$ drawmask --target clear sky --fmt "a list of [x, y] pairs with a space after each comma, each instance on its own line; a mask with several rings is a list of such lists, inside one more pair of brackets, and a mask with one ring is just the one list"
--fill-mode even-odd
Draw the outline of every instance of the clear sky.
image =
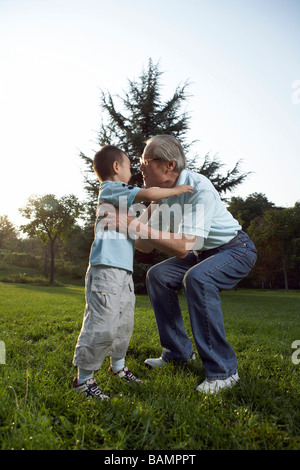
[[114, 96], [127, 89], [127, 79], [138, 79], [143, 68], [147, 68], [149, 58], [160, 63], [164, 97], [170, 97], [177, 86], [189, 79], [191, 97], [186, 105], [191, 117], [189, 138], [200, 140], [194, 148], [201, 162], [206, 153], [217, 154], [225, 166], [224, 170], [232, 168], [238, 159], [243, 159], [242, 171], [254, 171], [253, 175], [231, 195], [245, 197], [254, 192], [263, 192], [275, 205], [292, 206], [300, 197], [299, 182], [300, 162], [300, 0], [110, 0], [0, 0], [0, 146], [1, 158], [0, 181], [0, 215], [7, 214], [15, 224], [22, 223], [17, 208], [24, 206], [30, 195], [52, 193], [58, 196], [73, 193], [83, 200], [83, 165], [79, 157], [79, 150], [92, 157], [97, 149], [96, 136], [101, 122], [100, 89], [109, 90]]

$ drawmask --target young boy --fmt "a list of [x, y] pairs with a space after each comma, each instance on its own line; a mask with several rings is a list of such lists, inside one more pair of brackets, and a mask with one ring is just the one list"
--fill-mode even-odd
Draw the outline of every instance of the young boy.
[[[132, 276], [134, 248], [134, 240], [122, 233], [107, 230], [103, 230], [97, 218], [95, 226], [95, 235], [90, 254], [90, 262], [86, 276], [86, 304], [81, 332], [78, 338], [74, 353], [73, 364], [78, 367], [78, 375], [74, 378], [73, 386], [76, 392], [85, 394], [86, 398], [96, 398], [102, 400], [109, 400], [108, 396], [99, 388], [93, 376], [93, 371], [100, 368], [106, 356], [110, 356], [110, 372], [126, 382], [142, 382], [125, 367], [125, 357], [133, 329], [135, 297]], [[127, 185], [131, 176], [130, 161], [126, 154], [116, 147], [111, 145], [106, 145], [97, 152], [93, 161], [94, 170], [100, 182], [99, 203], [109, 203], [119, 208], [120, 197], [126, 201], [128, 209], [135, 202], [156, 200], [193, 191], [191, 186], [183, 185], [172, 188], [155, 188], [143, 189]]]

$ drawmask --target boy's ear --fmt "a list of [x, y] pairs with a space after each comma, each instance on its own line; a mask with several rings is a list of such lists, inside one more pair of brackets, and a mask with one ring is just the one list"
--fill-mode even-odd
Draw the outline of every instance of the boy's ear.
[[119, 163], [118, 161], [114, 161], [112, 167], [113, 172], [117, 174], [119, 171]]

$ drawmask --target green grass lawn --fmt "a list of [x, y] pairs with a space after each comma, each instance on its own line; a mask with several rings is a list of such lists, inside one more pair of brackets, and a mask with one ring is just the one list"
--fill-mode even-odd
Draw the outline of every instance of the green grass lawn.
[[[227, 336], [238, 356], [240, 380], [235, 388], [210, 396], [201, 395], [194, 389], [204, 378], [204, 370], [200, 358], [186, 366], [174, 366], [152, 371], [144, 367], [143, 362], [146, 358], [159, 356], [161, 352], [155, 320], [147, 296], [137, 296], [135, 326], [127, 357], [127, 364], [132, 371], [144, 380], [144, 384], [127, 385], [108, 373], [109, 358], [95, 375], [100, 387], [112, 397], [109, 403], [87, 401], [70, 388], [75, 372], [72, 362], [74, 348], [81, 326], [84, 304], [84, 288], [79, 286], [51, 287], [22, 284], [0, 283], [0, 339], [6, 346], [6, 363], [0, 365], [0, 449], [13, 449], [70, 450], [74, 449], [131, 450], [195, 450], [300, 449], [299, 428], [299, 379], [300, 365], [292, 363], [292, 343], [300, 338], [299, 312], [300, 292], [241, 290], [222, 293], [223, 306]], [[180, 300], [187, 330], [190, 334], [186, 301], [182, 294]]]

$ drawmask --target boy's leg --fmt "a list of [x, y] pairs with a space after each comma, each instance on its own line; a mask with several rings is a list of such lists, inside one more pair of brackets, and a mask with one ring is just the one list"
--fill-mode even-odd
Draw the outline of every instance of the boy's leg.
[[123, 284], [118, 293], [119, 299], [119, 306], [118, 315], [116, 315], [116, 329], [112, 344], [108, 354], [114, 359], [125, 358], [130, 340], [132, 335], [134, 323], [135, 296], [134, 291], [134, 286], [131, 273], [120, 269], [116, 275], [118, 279], [118, 284]]
[[128, 348], [129, 343], [131, 338], [134, 324], [134, 313], [135, 303], [134, 286], [131, 273], [125, 272], [123, 270], [123, 287], [120, 293], [120, 313], [118, 327], [112, 346], [110, 354], [111, 354], [111, 362], [110, 371], [121, 379], [126, 382], [143, 382], [137, 377], [131, 373], [125, 365], [125, 358]]
[[77, 376], [78, 380], [78, 384], [81, 384], [88, 380], [92, 379], [93, 377], [93, 370], [87, 370], [80, 367], [78, 367], [78, 374]]
[[[107, 400], [110, 398], [101, 391], [92, 375], [94, 370], [98, 370], [101, 366], [112, 345], [116, 333], [120, 308], [120, 299], [119, 292], [122, 286], [118, 284], [115, 271], [120, 271], [113, 268], [99, 267], [90, 267], [87, 273], [86, 280], [86, 305], [82, 328], [77, 343], [74, 354], [73, 363], [78, 366], [79, 373], [72, 384], [77, 393], [84, 393], [87, 398], [94, 398], [102, 400]], [[79, 382], [84, 379], [83, 383]]]
[[110, 350], [116, 334], [119, 319], [120, 303], [120, 297], [119, 293], [122, 288], [117, 282], [114, 268], [95, 267], [91, 267], [88, 271], [86, 278], [86, 305], [82, 328], [78, 338], [74, 353], [73, 364], [88, 371], [100, 369], [103, 362]]
[[125, 367], [125, 356], [121, 357], [123, 358], [112, 358], [111, 356], [110, 363], [111, 371], [114, 373], [116, 373]]

